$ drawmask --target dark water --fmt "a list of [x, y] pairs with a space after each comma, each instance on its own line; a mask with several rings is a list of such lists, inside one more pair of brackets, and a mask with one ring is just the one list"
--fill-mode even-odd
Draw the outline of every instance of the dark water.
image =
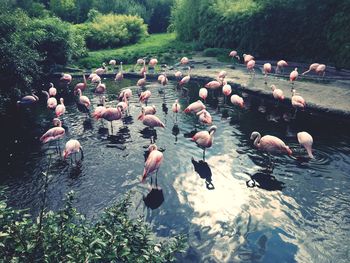
[[[38, 193], [42, 186], [41, 172], [47, 168], [49, 157], [52, 153], [51, 176], [48, 193], [48, 208], [55, 209], [61, 208], [63, 195], [73, 189], [77, 194], [76, 207], [90, 218], [97, 218], [101, 211], [112, 204], [124, 193], [133, 190], [134, 213], [143, 215], [160, 237], [180, 233], [188, 233], [189, 249], [180, 261], [188, 262], [350, 262], [350, 164], [349, 129], [344, 125], [304, 113], [298, 113], [296, 120], [285, 121], [281, 116], [285, 113], [290, 116], [292, 109], [282, 109], [250, 97], [245, 97], [247, 108], [243, 110], [223, 105], [223, 97], [209, 99], [207, 105], [217, 129], [213, 147], [206, 152], [208, 166], [194, 167], [191, 161], [192, 156], [198, 163], [203, 153], [188, 137], [193, 130], [209, 129], [197, 123], [197, 118], [192, 115], [179, 114], [179, 132], [173, 131], [174, 121], [171, 106], [177, 97], [183, 109], [197, 98], [200, 85], [193, 83], [187, 96], [170, 84], [166, 87], [165, 96], [158, 94], [158, 86], [154, 81], [147, 87], [153, 92], [149, 104], [157, 106], [157, 115], [166, 125], [165, 129], [157, 128], [156, 143], [164, 152], [164, 160], [158, 175], [158, 184], [163, 190], [164, 201], [158, 209], [152, 210], [146, 207], [143, 198], [149, 191], [149, 178], [146, 184], [139, 183], [144, 163], [144, 153], [150, 142], [149, 134], [137, 117], [141, 109], [136, 94], [135, 80], [124, 80], [120, 87], [111, 81], [106, 80], [108, 91], [108, 106], [116, 105], [116, 97], [121, 87], [130, 86], [134, 94], [130, 104], [131, 117], [124, 125], [120, 120], [114, 123], [114, 136], [110, 137], [103, 131], [101, 122], [86, 119], [85, 115], [79, 112], [71, 96], [66, 99], [67, 112], [63, 120], [68, 129], [65, 141], [71, 138], [79, 139], [84, 149], [85, 158], [81, 166], [74, 167], [60, 160], [53, 149], [39, 143], [38, 139], [51, 125], [53, 114], [46, 109], [44, 103], [29, 109], [14, 110], [2, 124], [3, 133], [1, 167], [1, 184], [7, 186], [11, 205], [22, 208], [29, 207], [34, 215], [39, 211], [40, 197]], [[249, 138], [253, 130], [259, 131], [262, 135], [269, 134], [278, 136], [288, 144], [299, 156], [304, 154], [297, 142], [296, 133], [305, 130], [313, 135], [315, 160], [297, 159], [285, 156], [274, 157], [275, 166], [272, 172], [267, 170], [268, 162], [266, 156], [254, 149]], [[99, 99], [91, 93], [86, 93], [96, 107]], [[202, 178], [195, 172], [195, 168], [202, 171]], [[155, 193], [157, 201], [162, 197]], [[109, 123], [104, 123], [104, 127], [109, 127]]]

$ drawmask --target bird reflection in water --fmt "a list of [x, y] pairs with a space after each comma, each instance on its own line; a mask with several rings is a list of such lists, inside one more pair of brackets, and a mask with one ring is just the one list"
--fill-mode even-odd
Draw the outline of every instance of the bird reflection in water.
[[155, 180], [155, 185], [152, 184], [152, 176], [151, 178], [151, 182], [150, 191], [147, 195], [143, 197], [143, 200], [146, 206], [147, 207], [152, 209], [152, 210], [156, 209], [160, 207], [164, 201], [164, 197], [163, 190], [157, 184], [157, 176]]
[[179, 125], [175, 124], [172, 129], [172, 133], [175, 137], [175, 144], [177, 142], [178, 138], [177, 137], [180, 131], [178, 126]]
[[285, 188], [285, 183], [277, 180], [275, 176], [272, 175], [271, 170], [267, 169], [263, 170], [260, 170], [255, 173], [252, 175], [250, 175], [251, 179], [246, 182], [246, 184], [248, 188], [252, 188], [256, 187], [267, 190], [268, 191], [283, 191], [281, 190]]
[[[121, 150], [125, 150], [127, 148], [123, 145], [127, 142], [127, 140], [131, 138], [129, 126], [124, 126], [119, 129], [119, 130], [115, 135], [111, 135], [107, 137], [110, 142], [111, 143], [107, 145], [107, 147], [112, 148], [117, 148]], [[119, 145], [121, 144], [122, 146]]]
[[88, 118], [84, 120], [83, 123], [84, 131], [90, 130], [94, 129], [93, 128], [92, 122], [90, 118]]
[[197, 161], [192, 157], [191, 161], [194, 167], [194, 169], [199, 175], [202, 179], [205, 179], [206, 186], [208, 190], [212, 190], [215, 189], [215, 188], [212, 182], [212, 173], [208, 163], [202, 160]]
[[72, 179], [77, 178], [82, 174], [82, 162], [77, 162], [75, 165], [74, 164], [70, 170], [70, 176]]
[[151, 144], [155, 143], [155, 142], [157, 139], [157, 134], [156, 130], [148, 127], [145, 127], [144, 129], [140, 131], [140, 132], [142, 136], [142, 138], [149, 139]]

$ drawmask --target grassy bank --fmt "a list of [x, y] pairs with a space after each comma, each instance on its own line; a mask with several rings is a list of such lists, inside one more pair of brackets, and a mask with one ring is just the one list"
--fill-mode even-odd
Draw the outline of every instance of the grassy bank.
[[138, 58], [146, 57], [150, 58], [155, 57], [162, 63], [172, 63], [183, 56], [191, 57], [193, 54], [194, 45], [190, 43], [186, 43], [176, 40], [176, 35], [173, 33], [166, 33], [162, 34], [153, 34], [133, 45], [130, 45], [115, 49], [110, 49], [88, 52], [88, 56], [75, 61], [74, 66], [81, 68], [92, 69], [100, 66], [102, 62], [108, 63], [110, 59], [115, 59], [118, 63], [121, 61], [125, 64], [134, 64]]

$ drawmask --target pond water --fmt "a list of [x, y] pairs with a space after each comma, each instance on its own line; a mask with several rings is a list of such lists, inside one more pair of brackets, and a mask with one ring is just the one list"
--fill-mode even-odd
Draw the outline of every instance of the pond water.
[[[178, 98], [183, 110], [190, 102], [197, 100], [200, 83], [192, 82], [188, 94], [176, 89], [176, 83], [170, 83], [163, 94], [158, 94], [158, 83], [149, 81], [148, 89], [153, 92], [148, 104], [157, 106], [157, 115], [166, 125], [165, 129], [156, 128], [155, 142], [164, 152], [164, 160], [158, 174], [158, 184], [162, 189], [164, 201], [159, 208], [152, 210], [146, 207], [143, 198], [149, 191], [149, 178], [145, 184], [140, 183], [144, 162], [144, 154], [150, 142], [150, 134], [137, 118], [141, 110], [137, 95], [136, 79], [130, 79], [117, 85], [114, 81], [106, 80], [108, 105], [116, 105], [117, 94], [121, 88], [129, 87], [134, 91], [130, 104], [130, 116], [124, 124], [120, 121], [114, 122], [114, 136], [109, 136], [102, 127], [110, 128], [109, 123], [86, 119], [85, 115], [79, 112], [71, 95], [66, 95], [67, 112], [63, 118], [67, 131], [65, 141], [73, 137], [81, 142], [85, 156], [81, 166], [73, 166], [61, 160], [48, 145], [41, 145], [38, 139], [50, 126], [54, 114], [45, 108], [45, 101], [29, 109], [13, 110], [3, 122], [3, 131], [1, 167], [1, 185], [7, 185], [10, 205], [22, 208], [30, 208], [34, 215], [38, 212], [41, 202], [39, 192], [42, 187], [41, 172], [47, 169], [50, 153], [52, 159], [50, 171], [51, 177], [48, 189], [48, 209], [61, 208], [63, 195], [73, 189], [76, 193], [76, 207], [90, 218], [95, 219], [104, 208], [109, 206], [130, 189], [134, 192], [132, 214], [142, 214], [159, 236], [164, 237], [178, 233], [187, 233], [189, 248], [179, 261], [186, 262], [349, 262], [350, 258], [350, 145], [350, 133], [346, 126], [318, 116], [313, 116], [300, 112], [295, 120], [289, 118], [293, 112], [291, 108], [281, 108], [245, 94], [246, 108], [242, 110], [230, 105], [224, 105], [223, 97], [211, 93], [206, 105], [217, 128], [213, 146], [206, 151], [207, 172], [211, 172], [211, 177], [203, 178], [194, 169], [192, 157], [198, 162], [202, 157], [202, 151], [188, 138], [194, 130], [204, 130], [210, 127], [199, 124], [195, 115], [181, 113], [178, 117], [179, 132], [173, 131], [174, 119], [171, 107], [174, 101]], [[314, 136], [314, 160], [284, 156], [274, 157], [274, 171], [267, 170], [268, 160], [266, 156], [254, 148], [249, 134], [255, 130], [264, 135], [268, 134], [278, 136], [300, 156], [305, 154], [298, 145], [295, 133], [305, 130]], [[91, 92], [86, 92], [96, 107], [99, 98]]]

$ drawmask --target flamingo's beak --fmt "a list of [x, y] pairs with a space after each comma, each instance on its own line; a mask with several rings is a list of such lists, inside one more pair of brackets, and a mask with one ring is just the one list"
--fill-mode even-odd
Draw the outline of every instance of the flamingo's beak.
[[65, 150], [64, 149], [63, 154], [64, 160], [66, 160], [68, 156], [68, 152]]
[[142, 113], [138, 116], [138, 120], [141, 120], [143, 115]]

